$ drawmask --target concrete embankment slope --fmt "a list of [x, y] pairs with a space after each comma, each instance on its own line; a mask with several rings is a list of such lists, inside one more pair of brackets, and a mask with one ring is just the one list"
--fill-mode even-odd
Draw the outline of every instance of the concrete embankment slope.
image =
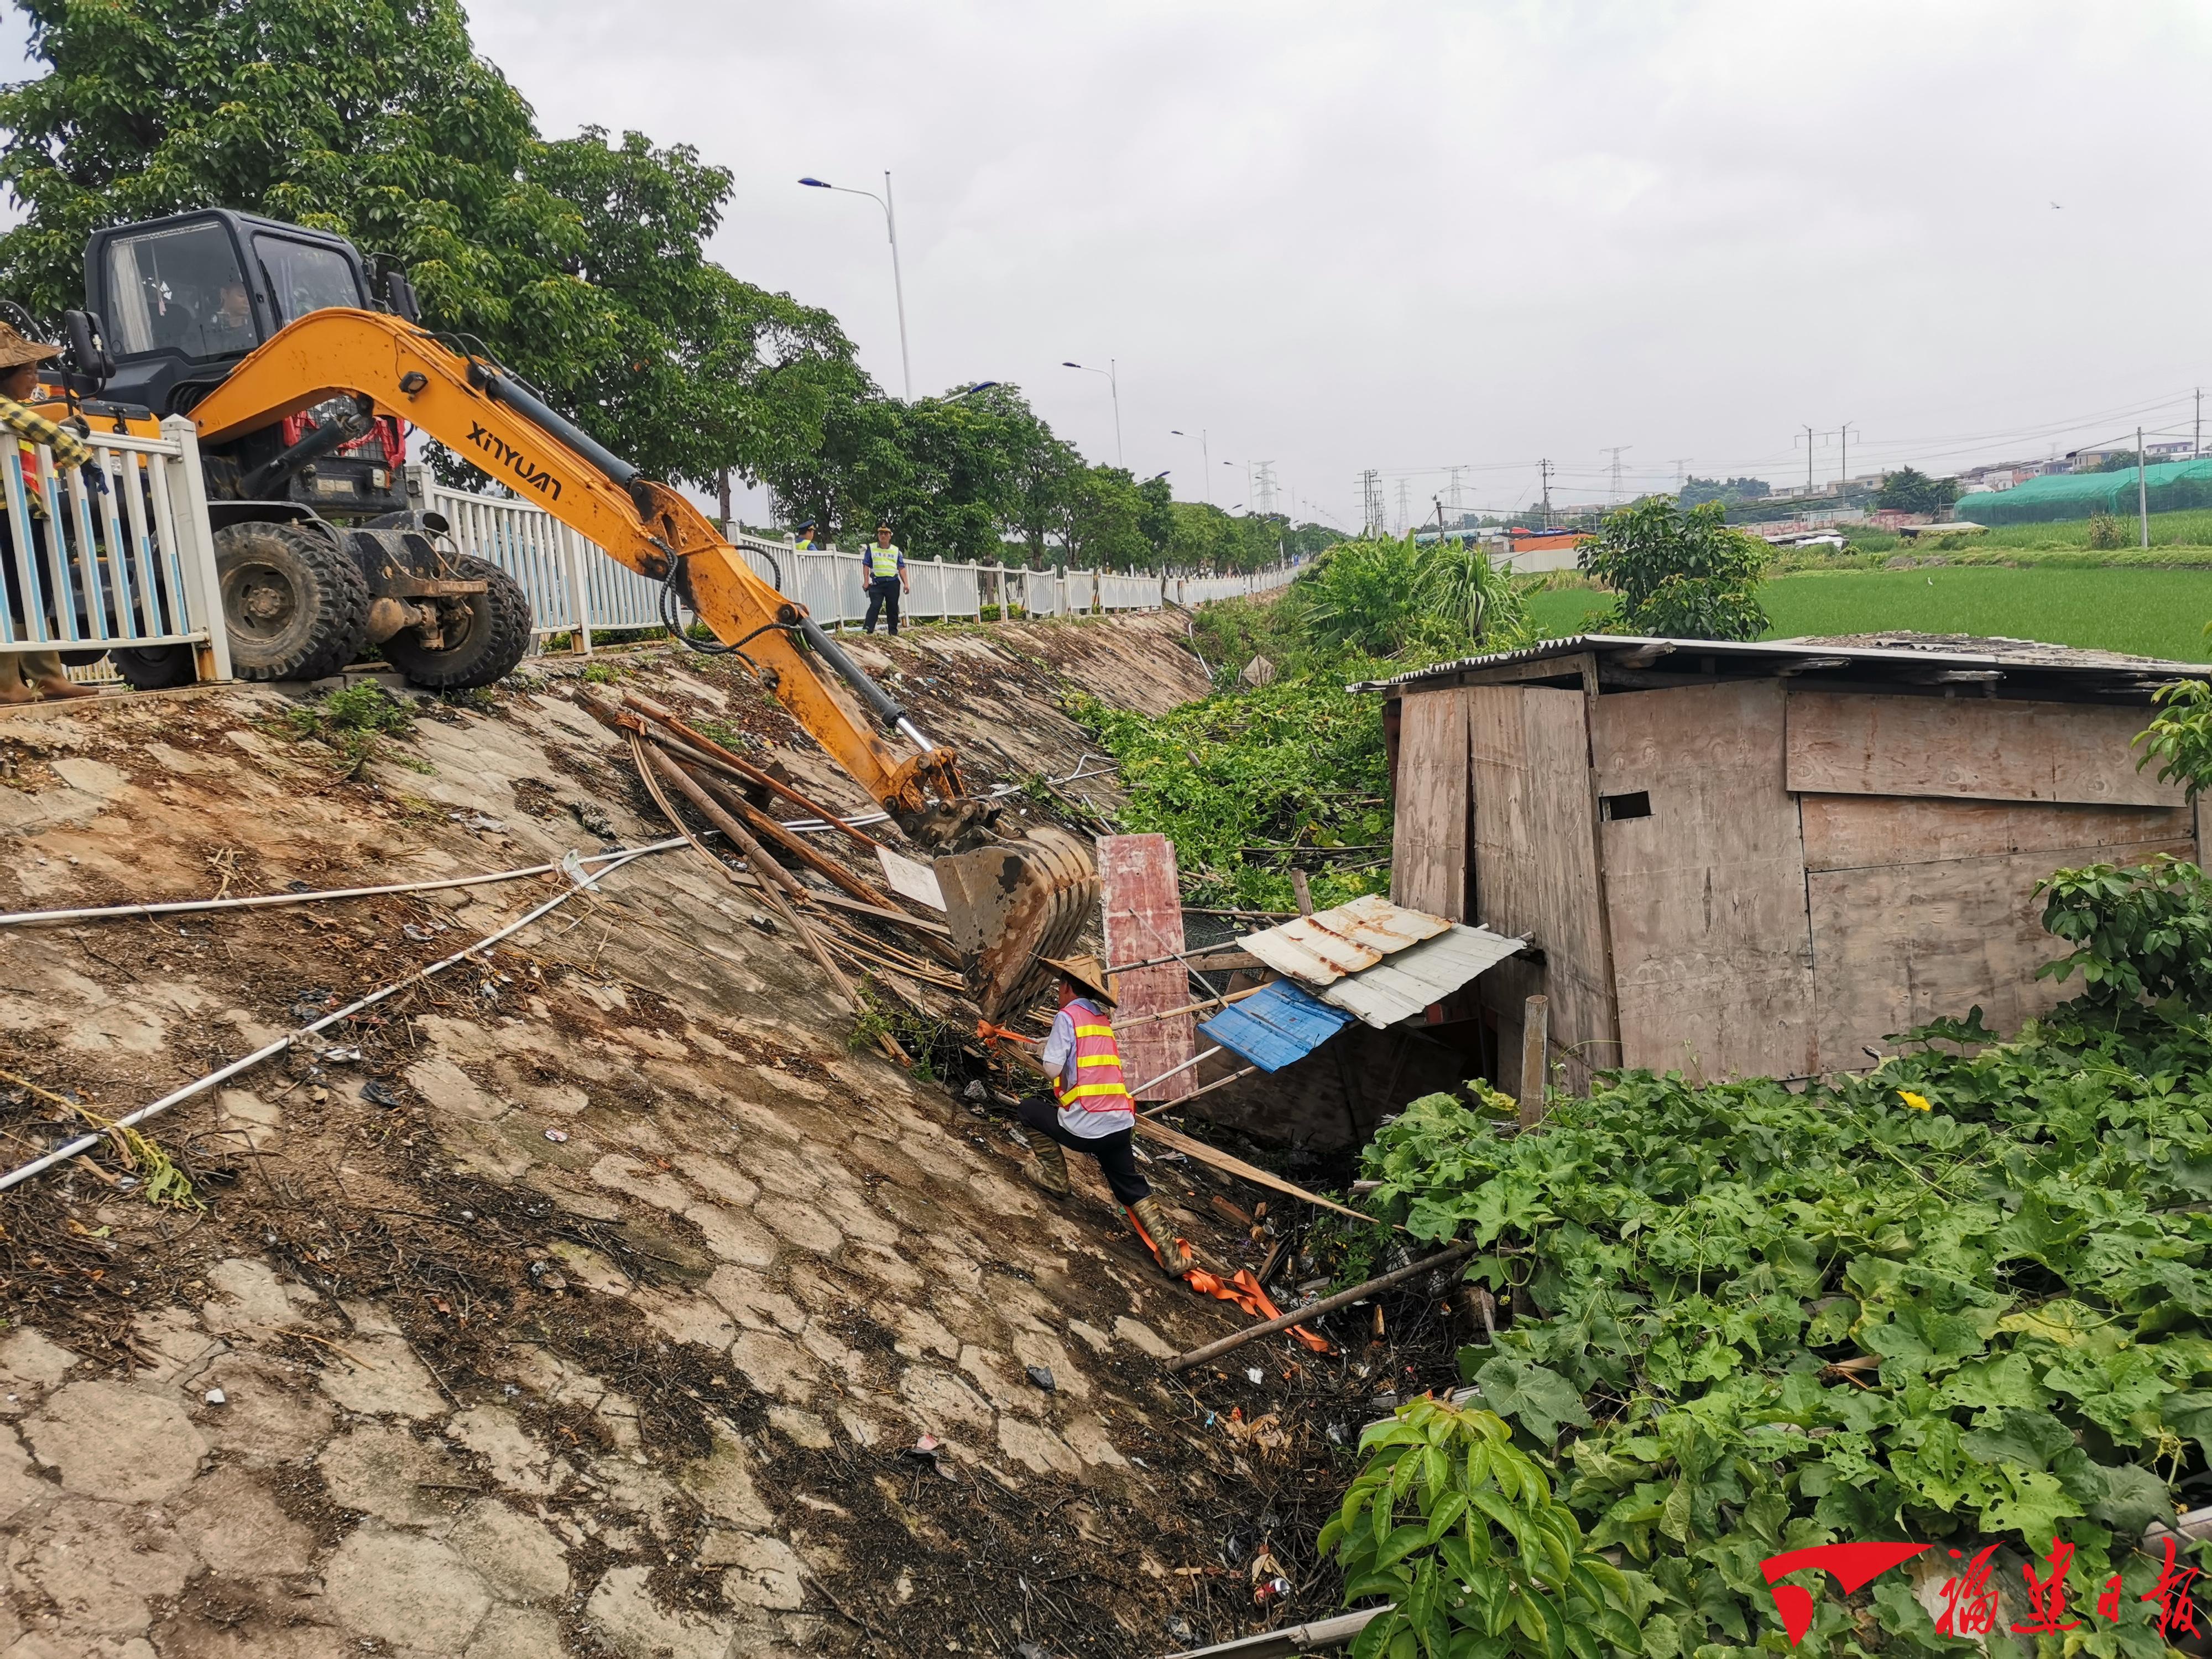
[[[0, 1515], [8, 1554], [0, 1653], [20, 1656], [616, 1655], [696, 1659], [787, 1652], [1154, 1652], [1212, 1522], [1246, 1504], [1232, 1449], [1197, 1435], [1188, 1397], [1162, 1386], [1156, 1357], [1224, 1334], [1242, 1316], [1162, 1284], [1093, 1182], [1060, 1209], [1033, 1194], [1005, 1132], [848, 1039], [850, 1024], [810, 958], [690, 852], [631, 864], [495, 951], [331, 1036], [359, 1055], [293, 1054], [147, 1126], [205, 1208], [161, 1208], [82, 1162], [0, 1197]], [[0, 713], [0, 909], [359, 885], [506, 868], [665, 835], [612, 736], [580, 709], [575, 667], [538, 665], [474, 708], [430, 704], [360, 768], [294, 734], [282, 692], [240, 687]], [[117, 1115], [458, 948], [559, 890], [544, 879], [418, 896], [0, 933], [0, 1124], [11, 1166], [58, 1139], [75, 1103]], [[1069, 686], [1157, 710], [1205, 689], [1175, 617], [925, 634], [863, 648], [982, 782], [1076, 771], [1085, 739], [1055, 707]], [[862, 805], [740, 672], [666, 649], [620, 657], [626, 682], [727, 734], [750, 733], [840, 808]]]

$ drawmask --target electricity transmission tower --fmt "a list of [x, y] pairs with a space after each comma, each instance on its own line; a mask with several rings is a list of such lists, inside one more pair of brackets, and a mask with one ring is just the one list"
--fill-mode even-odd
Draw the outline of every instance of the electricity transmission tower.
[[1621, 455], [1629, 446], [1618, 446], [1601, 450], [1611, 456], [1610, 471], [1610, 501], [1613, 505], [1619, 505], [1621, 498], [1622, 474]]
[[1447, 511], [1455, 519], [1464, 511], [1461, 474], [1464, 469], [1459, 466], [1448, 467], [1449, 482], [1446, 500]]
[[1255, 472], [1250, 497], [1253, 514], [1261, 516], [1273, 515], [1276, 510], [1276, 495], [1277, 485], [1273, 472], [1273, 462], [1260, 461], [1254, 464]]
[[1674, 463], [1677, 472], [1677, 495], [1686, 487], [1685, 468], [1688, 460], [1694, 458], [1674, 458]]
[[1386, 533], [1385, 508], [1379, 471], [1372, 468], [1363, 471], [1360, 476], [1363, 498], [1363, 533], [1376, 537]]
[[1401, 478], [1397, 484], [1397, 512], [1394, 532], [1402, 536], [1410, 526], [1411, 519], [1410, 487], [1408, 480]]
[[1554, 465], [1546, 459], [1539, 462], [1542, 487], [1541, 513], [1543, 527], [1552, 528], [1552, 509], [1549, 490], [1550, 480]]

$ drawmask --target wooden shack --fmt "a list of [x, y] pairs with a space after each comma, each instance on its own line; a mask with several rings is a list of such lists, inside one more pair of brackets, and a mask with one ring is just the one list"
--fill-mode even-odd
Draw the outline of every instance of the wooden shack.
[[2181, 791], [2136, 764], [2154, 686], [2204, 667], [2012, 641], [1913, 636], [1751, 644], [1585, 635], [1440, 666], [1361, 688], [1381, 694], [1395, 788], [1394, 902], [1530, 938], [1534, 949], [1477, 980], [1461, 1005], [1430, 1011], [1436, 1036], [1454, 1035], [1510, 1089], [1525, 997], [1546, 994], [1553, 1054], [1569, 1087], [1584, 1087], [1594, 1068], [1626, 1065], [1709, 1079], [1757, 1075], [1796, 1078], [1866, 1066], [1910, 1026], [1979, 1006], [1990, 1027], [2006, 1031], [2081, 988], [2033, 976], [2063, 950], [2041, 928], [2038, 880], [2061, 867], [2200, 854], [2200, 821]]

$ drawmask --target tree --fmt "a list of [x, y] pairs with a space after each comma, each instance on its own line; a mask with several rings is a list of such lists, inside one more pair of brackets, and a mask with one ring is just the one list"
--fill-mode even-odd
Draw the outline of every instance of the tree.
[[1912, 513], [1942, 513], [1948, 510], [1960, 494], [1959, 481], [1954, 477], [1937, 479], [1907, 465], [1885, 476], [1874, 500], [1878, 508]]
[[1163, 476], [1147, 479], [1137, 488], [1144, 504], [1140, 511], [1139, 528], [1150, 550], [1150, 567], [1158, 568], [1164, 565], [1176, 526], [1171, 486]]
[[1701, 478], [1692, 475], [1686, 479], [1677, 497], [1679, 505], [1686, 508], [1717, 500], [1729, 504], [1766, 498], [1771, 495], [1771, 487], [1766, 481], [1750, 477], [1733, 477], [1724, 480]]
[[1772, 554], [1765, 542], [1726, 525], [1724, 507], [1716, 501], [1683, 511], [1672, 499], [1653, 496], [1606, 515], [1598, 533], [1578, 549], [1579, 567], [1613, 591], [1617, 598], [1605, 626], [1610, 631], [1669, 637], [1747, 640], [1756, 638], [1768, 624], [1756, 592]]
[[1079, 469], [1067, 478], [1063, 492], [1062, 534], [1066, 563], [1072, 568], [1139, 569], [1150, 562], [1151, 548], [1142, 529], [1147, 505], [1132, 475], [1121, 468], [1095, 465]]
[[831, 314], [744, 282], [704, 257], [704, 244], [718, 228], [732, 183], [728, 170], [704, 164], [690, 145], [659, 149], [635, 131], [611, 145], [604, 131], [591, 127], [574, 138], [539, 144], [527, 162], [532, 176], [576, 212], [582, 229], [581, 254], [570, 270], [601, 296], [616, 349], [564, 381], [545, 374], [541, 387], [590, 430], [617, 435], [623, 451], [654, 473], [706, 485], [726, 466], [755, 477], [772, 460], [820, 444], [819, 377], [801, 371], [819, 365], [848, 396], [866, 383], [858, 374], [835, 373], [852, 362], [853, 347]]
[[549, 144], [524, 100], [474, 49], [455, 0], [24, 0], [33, 53], [49, 72], [0, 90], [0, 178], [25, 209], [23, 221], [0, 238], [0, 281], [10, 296], [46, 317], [79, 302], [83, 244], [95, 228], [214, 205], [248, 210], [346, 234], [369, 256], [407, 268], [433, 328], [477, 337], [492, 354], [544, 388], [588, 431], [652, 473], [706, 483], [725, 465], [749, 474], [820, 439], [827, 387], [849, 385], [850, 346], [829, 315], [747, 285], [705, 260], [702, 249], [728, 196], [730, 176], [688, 149], [659, 149], [635, 133], [614, 146], [597, 130]]

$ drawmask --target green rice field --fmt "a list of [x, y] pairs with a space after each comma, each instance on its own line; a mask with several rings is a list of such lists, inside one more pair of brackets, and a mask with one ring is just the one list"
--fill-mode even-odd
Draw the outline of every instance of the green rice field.
[[[2002, 635], [2196, 662], [2212, 660], [2212, 644], [2202, 629], [2212, 617], [2212, 569], [2025, 568], [1948, 566], [1934, 568], [1803, 573], [1775, 577], [1759, 592], [1772, 626], [1767, 637], [1856, 634], [1893, 629]], [[1609, 595], [1592, 589], [1565, 589], [1531, 596], [1530, 613], [1545, 637], [1570, 636], [1609, 605]]]

